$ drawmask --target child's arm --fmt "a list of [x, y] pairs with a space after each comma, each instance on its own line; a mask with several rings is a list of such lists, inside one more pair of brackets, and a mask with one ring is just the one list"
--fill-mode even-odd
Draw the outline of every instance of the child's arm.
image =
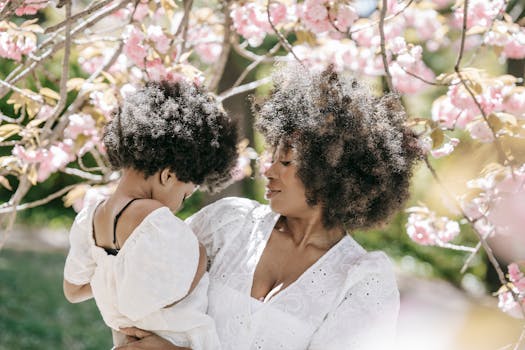
[[69, 282], [64, 279], [63, 284], [63, 288], [64, 294], [67, 300], [71, 303], [78, 303], [87, 300], [91, 299], [93, 296], [91, 287], [89, 283], [82, 285], [76, 285]]
[[187, 294], [185, 296], [178, 300], [164, 307], [166, 308], [170, 307], [176, 304], [182, 300], [193, 291], [199, 282], [206, 271], [207, 265], [207, 256], [205, 247], [200, 243], [199, 244], [199, 260], [197, 269], [196, 273], [189, 290]]

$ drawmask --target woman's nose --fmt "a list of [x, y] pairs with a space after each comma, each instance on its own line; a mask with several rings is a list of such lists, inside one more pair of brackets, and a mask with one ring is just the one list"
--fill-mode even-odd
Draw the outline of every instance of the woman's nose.
[[266, 178], [271, 179], [275, 178], [275, 170], [276, 162], [272, 160], [270, 164], [263, 173]]

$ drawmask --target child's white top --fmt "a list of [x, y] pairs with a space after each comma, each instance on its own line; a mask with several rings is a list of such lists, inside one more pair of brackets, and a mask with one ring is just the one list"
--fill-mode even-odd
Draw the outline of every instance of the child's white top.
[[90, 283], [96, 303], [106, 324], [117, 331], [119, 328], [132, 326], [152, 331], [169, 340], [176, 345], [195, 349], [220, 349], [213, 319], [206, 315], [209, 278], [207, 272], [202, 278], [191, 294], [171, 307], [165, 307], [184, 297], [188, 292], [197, 270], [199, 259], [199, 245], [196, 237], [186, 224], [171, 213], [167, 207], [162, 207], [153, 211], [139, 224], [128, 238], [116, 256], [108, 255], [103, 248], [96, 246], [93, 236], [93, 215], [98, 202], [83, 209], [77, 216], [70, 232], [70, 250], [66, 260], [64, 275], [65, 280], [76, 285], [82, 285]]

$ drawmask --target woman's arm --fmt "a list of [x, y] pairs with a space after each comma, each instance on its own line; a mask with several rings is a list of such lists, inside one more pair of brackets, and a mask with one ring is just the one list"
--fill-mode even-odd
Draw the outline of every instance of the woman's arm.
[[82, 285], [76, 285], [69, 282], [64, 279], [63, 284], [63, 288], [64, 294], [67, 300], [71, 303], [78, 303], [87, 300], [91, 299], [93, 296], [91, 287], [89, 283]]
[[120, 329], [120, 331], [128, 336], [128, 338], [134, 339], [138, 339], [137, 341], [133, 341], [125, 345], [113, 348], [116, 350], [191, 350], [193, 349], [180, 347], [175, 345], [159, 336], [143, 330], [134, 327], [126, 328]]

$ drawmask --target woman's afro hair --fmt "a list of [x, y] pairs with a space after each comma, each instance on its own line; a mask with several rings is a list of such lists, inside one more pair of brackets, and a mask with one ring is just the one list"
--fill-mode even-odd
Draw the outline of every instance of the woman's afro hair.
[[202, 88], [188, 82], [181, 81], [175, 82], [162, 81], [148, 83], [142, 88], [127, 96], [106, 127], [103, 138], [109, 160], [114, 169], [131, 168], [142, 172], [148, 177], [163, 169], [168, 168], [175, 173], [180, 181], [201, 185], [211, 192], [216, 191], [230, 181], [230, 173], [236, 162], [237, 156], [236, 145], [238, 136], [236, 125], [226, 114], [218, 102]]
[[298, 65], [289, 65], [274, 72], [274, 90], [264, 102], [255, 104], [254, 110], [259, 116], [256, 126], [265, 138], [269, 146], [276, 147], [280, 144], [294, 149], [298, 166], [297, 175], [306, 188], [307, 203], [311, 206], [322, 205], [323, 225], [328, 228], [340, 226], [348, 230], [365, 229], [384, 223], [391, 215], [399, 210], [409, 196], [409, 185], [414, 163], [423, 156], [415, 133], [404, 124], [406, 115], [398, 96], [390, 94], [375, 98], [369, 90], [354, 79], [335, 72], [332, 65], [320, 73], [314, 73]]

